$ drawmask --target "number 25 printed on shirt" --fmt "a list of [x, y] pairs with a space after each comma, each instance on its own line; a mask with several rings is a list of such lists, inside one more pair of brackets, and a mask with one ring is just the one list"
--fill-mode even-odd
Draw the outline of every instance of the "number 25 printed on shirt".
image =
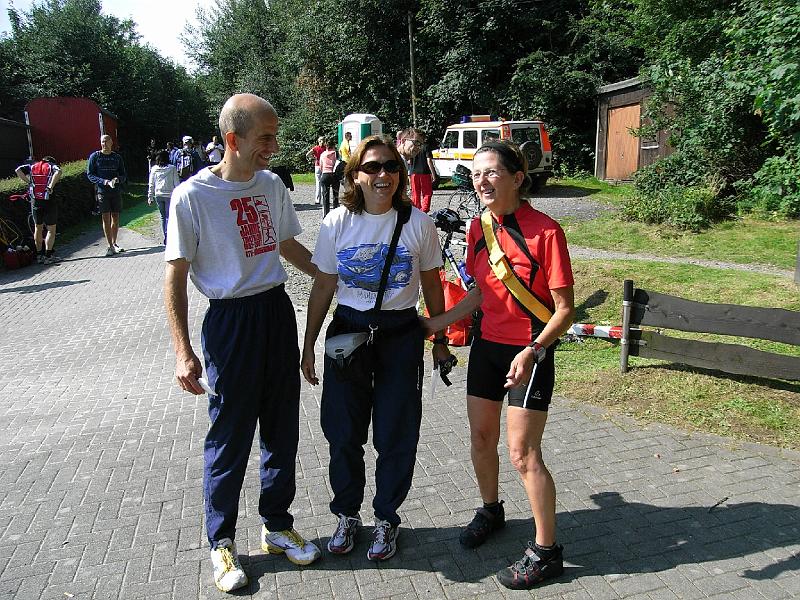
[[232, 199], [230, 203], [231, 210], [237, 212], [237, 221], [242, 239], [246, 258], [275, 250], [276, 246], [276, 236], [268, 203], [265, 196], [261, 196], [245, 197]]

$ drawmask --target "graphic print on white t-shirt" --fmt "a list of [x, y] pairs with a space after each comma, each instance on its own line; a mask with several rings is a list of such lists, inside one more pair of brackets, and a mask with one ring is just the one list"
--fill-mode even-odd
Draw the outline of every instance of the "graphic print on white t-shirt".
[[[337, 267], [339, 278], [347, 287], [372, 293], [377, 293], [389, 246], [384, 243], [372, 244], [367, 243], [345, 248], [337, 252], [338, 263]], [[399, 289], [407, 286], [411, 280], [413, 269], [413, 257], [404, 246], [398, 246], [388, 276], [386, 290]]]
[[276, 237], [273, 222], [268, 203], [264, 195], [248, 197], [235, 198], [230, 201], [231, 210], [237, 212], [237, 222], [240, 232], [246, 257], [251, 257], [275, 250], [276, 246]]

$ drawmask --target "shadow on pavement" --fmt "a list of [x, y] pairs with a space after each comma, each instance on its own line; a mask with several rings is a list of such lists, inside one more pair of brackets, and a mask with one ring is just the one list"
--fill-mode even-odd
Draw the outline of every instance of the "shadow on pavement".
[[[732, 559], [797, 544], [800, 539], [800, 508], [790, 505], [749, 502], [711, 507], [663, 507], [637, 502], [626, 502], [618, 492], [604, 492], [590, 496], [598, 508], [563, 512], [558, 515], [560, 536], [568, 564], [563, 575], [552, 581], [562, 583], [590, 575], [631, 574], [662, 572], [679, 566]], [[323, 558], [303, 570], [339, 571], [392, 570], [435, 573], [450, 582], [477, 582], [492, 575], [521, 557], [527, 541], [533, 537], [531, 519], [512, 519], [484, 545], [474, 550], [464, 550], [457, 541], [461, 527], [401, 529], [397, 554], [385, 563], [372, 563], [366, 559], [370, 529], [362, 526], [354, 549], [349, 555], [333, 557], [325, 549], [328, 538], [313, 540], [323, 551]], [[265, 574], [297, 569], [283, 557], [256, 554], [241, 556], [251, 580], [249, 594], [259, 589], [259, 578]], [[773, 578], [783, 572], [800, 569], [800, 556], [794, 555], [762, 568], [744, 571], [740, 576], [755, 580]]]
[[298, 202], [293, 204], [294, 208], [296, 212], [302, 212], [312, 210], [320, 210], [320, 220], [321, 216], [322, 205], [313, 202], [307, 203]]
[[86, 283], [92, 281], [88, 279], [81, 279], [83, 280], [65, 281], [55, 281], [47, 283], [30, 285], [0, 289], [0, 294], [2, 294], [14, 292], [24, 294], [33, 293], [44, 290], [64, 287]]

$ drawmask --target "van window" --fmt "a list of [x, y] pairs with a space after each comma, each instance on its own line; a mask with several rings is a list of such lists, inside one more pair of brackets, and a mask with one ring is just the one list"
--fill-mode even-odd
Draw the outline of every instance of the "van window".
[[499, 129], [487, 129], [482, 131], [481, 140], [481, 144], [484, 144], [489, 141], [495, 141], [500, 140], [501, 134]]
[[462, 148], [467, 149], [476, 149], [478, 146], [478, 134], [477, 130], [463, 130], [463, 141]]
[[452, 131], [447, 131], [447, 132], [441, 144], [441, 148], [458, 148], [458, 131]]
[[512, 137], [512, 141], [518, 145], [530, 141], [540, 145], [540, 134], [538, 126], [530, 126], [532, 127], [517, 128], [513, 128], [511, 132]]

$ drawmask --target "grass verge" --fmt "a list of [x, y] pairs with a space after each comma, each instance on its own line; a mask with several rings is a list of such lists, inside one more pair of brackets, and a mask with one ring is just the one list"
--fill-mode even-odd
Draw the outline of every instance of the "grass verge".
[[[156, 204], [148, 205], [146, 201], [147, 183], [143, 182], [129, 182], [123, 195], [123, 210], [120, 216], [120, 226], [132, 229], [146, 236], [152, 229], [159, 218], [158, 210]], [[93, 227], [102, 228], [100, 216], [87, 215], [84, 219], [74, 225], [58, 230], [58, 245], [64, 244], [69, 242]]]
[[[669, 423], [685, 429], [703, 431], [790, 448], [800, 448], [800, 384], [754, 377], [737, 376], [691, 368], [665, 362], [631, 357], [632, 370], [624, 375], [619, 374], [619, 348], [604, 340], [588, 339], [582, 342], [562, 344], [557, 352], [558, 370], [556, 394], [604, 407], [644, 420]], [[795, 285], [788, 279], [753, 273], [737, 273], [694, 266], [628, 261], [576, 260], [573, 264], [576, 282], [576, 322], [619, 325], [621, 317], [622, 280], [632, 278], [637, 286], [698, 301], [766, 306], [800, 310], [800, 298]], [[768, 351], [800, 356], [800, 347], [765, 341], [667, 331], [668, 335], [737, 343]]]
[[548, 180], [547, 188], [553, 188], [548, 195], [557, 195], [561, 194], [568, 197], [574, 195], [576, 191], [580, 191], [582, 196], [586, 196], [594, 201], [607, 203], [618, 207], [626, 197], [632, 195], [633, 189], [632, 184], [615, 184], [600, 180], [594, 177], [577, 178], [573, 177], [560, 178]]
[[750, 217], [719, 223], [700, 233], [685, 232], [664, 226], [647, 225], [639, 222], [622, 221], [615, 214], [607, 214], [593, 220], [580, 222], [571, 220], [564, 221], [564, 230], [571, 245], [625, 252], [715, 260], [743, 264], [762, 264], [787, 269], [794, 269], [797, 257], [797, 244], [800, 237], [800, 221], [776, 222], [758, 220]]

